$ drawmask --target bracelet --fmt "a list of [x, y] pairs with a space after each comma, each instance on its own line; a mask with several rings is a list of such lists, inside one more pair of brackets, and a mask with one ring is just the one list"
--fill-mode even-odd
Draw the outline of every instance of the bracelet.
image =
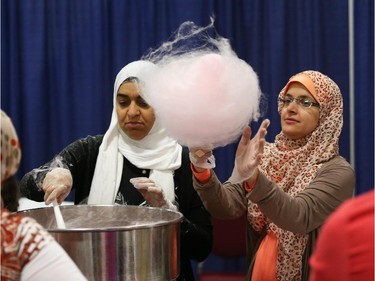
[[244, 182], [244, 188], [246, 191], [247, 192], [251, 192], [254, 188], [257, 182], [259, 175], [259, 171], [257, 168], [256, 175], [256, 176], [254, 180], [250, 186], [249, 186], [247, 181]]

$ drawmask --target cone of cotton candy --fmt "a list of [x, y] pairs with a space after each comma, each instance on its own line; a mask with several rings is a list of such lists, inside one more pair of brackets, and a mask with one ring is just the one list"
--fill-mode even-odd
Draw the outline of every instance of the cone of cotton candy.
[[159, 64], [159, 69], [153, 76], [148, 78], [142, 91], [145, 99], [154, 109], [158, 120], [171, 137], [175, 138], [180, 144], [192, 147], [208, 147], [213, 148], [226, 145], [237, 140], [241, 134], [244, 127], [259, 117], [259, 107], [260, 91], [258, 77], [249, 64], [238, 58], [234, 52], [197, 52], [171, 58], [165, 63]]

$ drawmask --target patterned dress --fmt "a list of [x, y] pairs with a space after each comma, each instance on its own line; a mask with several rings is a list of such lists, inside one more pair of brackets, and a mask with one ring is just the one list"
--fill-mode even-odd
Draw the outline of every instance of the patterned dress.
[[19, 280], [22, 269], [28, 262], [34, 258], [41, 249], [54, 240], [52, 236], [32, 218], [22, 216], [21, 214], [12, 213], [7, 210], [2, 208], [1, 213], [1, 281], [15, 280]]

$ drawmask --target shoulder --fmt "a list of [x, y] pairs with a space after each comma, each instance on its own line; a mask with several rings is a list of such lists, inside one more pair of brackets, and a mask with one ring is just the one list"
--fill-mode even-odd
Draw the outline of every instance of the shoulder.
[[8, 248], [4, 250], [18, 249], [16, 251], [22, 251], [21, 255], [26, 261], [30, 258], [46, 245], [55, 240], [38, 222], [31, 218], [17, 213], [12, 213], [2, 210], [2, 216], [1, 225], [3, 238], [2, 247]]
[[104, 135], [97, 135], [93, 136], [89, 135], [87, 137], [78, 139], [76, 142], [91, 144], [98, 144], [100, 145], [102, 143]]
[[2, 228], [6, 228], [11, 224], [15, 224], [13, 223], [19, 224], [20, 220], [21, 222], [22, 217], [21, 215], [16, 213], [12, 213], [6, 209], [5, 208], [1, 208], [1, 226]]
[[344, 157], [340, 156], [336, 156], [323, 164], [323, 167], [333, 168], [338, 167], [343, 168], [354, 171], [354, 170], [350, 164]]
[[337, 156], [324, 163], [318, 172], [318, 174], [328, 174], [335, 175], [341, 177], [355, 179], [355, 172], [353, 168], [348, 161], [344, 158], [340, 156]]
[[340, 157], [336, 157], [326, 162], [325, 162], [317, 172], [316, 176], [310, 184], [309, 192], [313, 192], [321, 199], [325, 198], [331, 200], [330, 205], [332, 206], [336, 205], [336, 207], [344, 201], [352, 197], [355, 188], [356, 182], [355, 174], [353, 169], [350, 165], [344, 158]]
[[22, 214], [13, 213], [12, 215], [11, 213], [12, 221], [13, 221], [17, 223], [18, 233], [19, 234], [21, 239], [24, 240], [28, 238], [31, 239], [29, 240], [34, 239], [40, 243], [43, 241], [46, 242], [54, 239], [53, 238], [50, 234], [49, 234], [47, 230], [34, 219], [30, 217], [21, 215]]
[[80, 138], [76, 140], [69, 145], [67, 146], [65, 150], [71, 150], [90, 149], [94, 149], [99, 148], [103, 140], [104, 135], [97, 135], [93, 136], [89, 135], [89, 136], [82, 138]]

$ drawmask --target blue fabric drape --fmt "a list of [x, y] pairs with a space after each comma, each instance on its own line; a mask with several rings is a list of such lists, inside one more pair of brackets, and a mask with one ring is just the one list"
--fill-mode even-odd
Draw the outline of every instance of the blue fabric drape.
[[[340, 86], [344, 99], [344, 128], [340, 142], [340, 153], [350, 161], [354, 161], [358, 180], [357, 194], [374, 186], [373, 114], [374, 96], [374, 59], [373, 0], [355, 1], [355, 95], [356, 159], [350, 159], [349, 114], [348, 2], [340, 0], [325, 1], [321, 0], [265, 0], [232, 1], [226, 0], [71, 0], [1, 0], [1, 60], [1, 106], [13, 119], [22, 143], [23, 155], [19, 176], [49, 160], [66, 145], [78, 138], [105, 132], [109, 124], [112, 107], [112, 94], [115, 75], [125, 64], [138, 59], [151, 48], [156, 47], [170, 36], [182, 22], [189, 20], [203, 26], [208, 24], [212, 15], [216, 16], [215, 27], [220, 35], [229, 38], [238, 56], [248, 62], [258, 74], [264, 95], [263, 116], [272, 119], [267, 139], [272, 140], [280, 130], [276, 99], [279, 92], [291, 75], [306, 69], [318, 70], [328, 75]], [[215, 150], [218, 166], [216, 170], [222, 180], [230, 175], [234, 160], [235, 144]], [[258, 123], [254, 123], [252, 128], [257, 129]]]
[[357, 178], [357, 193], [361, 193], [369, 189], [374, 187], [374, 93], [374, 1], [370, 0], [368, 1], [355, 1], [354, 13], [355, 17], [355, 26], [354, 37], [355, 45], [354, 49], [355, 53], [355, 134], [355, 152], [356, 156], [355, 163]]

